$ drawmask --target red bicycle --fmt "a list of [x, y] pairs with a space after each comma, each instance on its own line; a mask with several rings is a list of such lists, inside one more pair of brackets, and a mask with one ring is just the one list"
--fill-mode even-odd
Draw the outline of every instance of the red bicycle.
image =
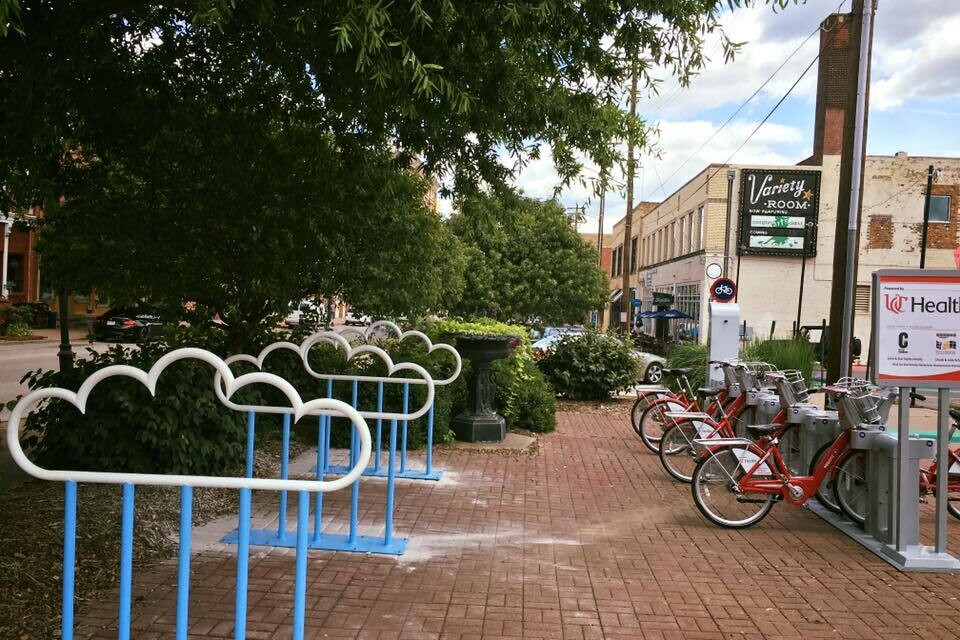
[[710, 363], [719, 365], [723, 368], [726, 384], [718, 391], [707, 388], [699, 389], [695, 394], [687, 378], [690, 369], [664, 369], [663, 374], [676, 378], [680, 393], [674, 395], [648, 401], [637, 421], [635, 412], [631, 415], [635, 431], [649, 450], [659, 454], [660, 449], [659, 445], [666, 429], [672, 422], [666, 414], [672, 412], [698, 412], [702, 410], [696, 393], [713, 399], [705, 411], [714, 416], [720, 416], [720, 407], [732, 400], [730, 393], [733, 384], [738, 384], [732, 370], [737, 364], [727, 361], [718, 361]]
[[859, 453], [850, 449], [851, 432], [855, 430], [881, 428], [877, 417], [869, 413], [869, 421], [861, 420], [873, 402], [872, 411], [876, 411], [876, 398], [867, 401], [867, 394], [851, 394], [849, 388], [841, 385], [824, 389], [845, 408], [839, 412], [843, 428], [836, 437], [815, 454], [808, 475], [794, 475], [785, 462], [778, 446], [785, 433], [796, 426], [792, 424], [750, 425], [746, 431], [757, 439], [752, 442], [746, 439], [698, 440], [707, 450], [694, 471], [691, 486], [694, 501], [698, 509], [708, 520], [722, 527], [741, 528], [752, 526], [764, 518], [778, 500], [800, 506], [815, 496], [827, 507], [836, 509], [837, 505], [828, 499], [829, 478], [841, 483], [839, 472], [841, 463]]

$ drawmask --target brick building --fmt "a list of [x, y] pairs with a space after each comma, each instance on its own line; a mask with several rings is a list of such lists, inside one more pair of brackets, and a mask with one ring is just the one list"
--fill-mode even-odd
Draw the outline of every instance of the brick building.
[[[643, 309], [649, 309], [654, 291], [673, 294], [675, 307], [696, 318], [687, 324], [705, 326], [697, 335], [704, 341], [709, 285], [715, 272], [725, 272], [738, 282], [741, 317], [754, 335], [789, 335], [798, 316], [801, 271], [804, 279], [800, 324], [818, 324], [829, 316], [838, 202], [850, 196], [839, 192], [848, 71], [847, 56], [851, 46], [849, 16], [833, 15], [823, 22], [813, 154], [793, 166], [709, 165], [660, 204], [643, 203], [634, 210], [631, 264], [624, 264], [625, 243], [622, 221], [614, 227], [610, 289], [612, 298], [619, 294], [622, 269], [627, 268]], [[854, 335], [869, 344], [871, 272], [882, 267], [919, 267], [928, 166], [937, 168], [937, 179], [931, 191], [931, 210], [926, 247], [927, 268], [956, 268], [954, 251], [960, 244], [960, 158], [932, 158], [900, 152], [893, 156], [866, 156], [865, 165], [855, 309]], [[670, 320], [670, 332], [691, 328]], [[653, 323], [646, 323], [642, 330], [653, 334]], [[761, 209], [767, 201], [774, 207], [768, 212]]]

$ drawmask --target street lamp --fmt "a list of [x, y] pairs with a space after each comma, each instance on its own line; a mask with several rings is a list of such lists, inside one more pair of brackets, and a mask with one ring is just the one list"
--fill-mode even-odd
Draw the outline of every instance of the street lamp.
[[807, 259], [809, 236], [809, 232], [815, 224], [811, 221], [807, 221], [804, 226], [804, 234], [802, 248], [802, 258], [798, 302], [797, 314], [795, 326], [795, 336], [799, 335], [800, 331], [801, 313], [804, 289], [805, 271], [805, 267]]
[[935, 171], [933, 165], [928, 165], [927, 186], [925, 197], [921, 243], [920, 266], [921, 270], [925, 268], [925, 261], [930, 208], [933, 182], [939, 177], [940, 173], [939, 168]]

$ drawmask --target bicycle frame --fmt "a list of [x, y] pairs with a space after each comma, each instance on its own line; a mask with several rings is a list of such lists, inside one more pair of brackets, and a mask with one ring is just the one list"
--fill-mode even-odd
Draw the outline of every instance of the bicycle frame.
[[[746, 445], [745, 449], [749, 452], [752, 447], [761, 451], [750, 451], [758, 457], [736, 484], [744, 493], [762, 493], [780, 495], [786, 502], [796, 505], [802, 505], [815, 495], [819, 486], [828, 473], [832, 471], [837, 463], [849, 448], [850, 438], [850, 429], [843, 429], [820, 459], [813, 475], [793, 476], [783, 459], [777, 444], [784, 433], [796, 425], [787, 425], [774, 434], [762, 437], [751, 445]], [[772, 470], [772, 477], [755, 477], [756, 473], [764, 468]]]

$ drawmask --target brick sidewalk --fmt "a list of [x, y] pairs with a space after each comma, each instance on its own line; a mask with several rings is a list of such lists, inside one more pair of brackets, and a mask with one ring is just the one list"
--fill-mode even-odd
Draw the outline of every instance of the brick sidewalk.
[[[308, 574], [307, 637], [380, 640], [536, 638], [553, 639], [634, 638], [638, 639], [819, 638], [960, 638], [960, 575], [899, 573], [807, 511], [781, 504], [757, 527], [743, 531], [723, 530], [703, 521], [693, 505], [688, 486], [672, 482], [631, 431], [627, 416], [560, 413], [558, 432], [540, 438], [540, 452], [528, 457], [442, 449], [434, 458], [447, 477], [440, 483], [397, 482], [397, 531], [411, 540], [407, 555], [399, 557], [311, 551]], [[209, 544], [193, 555], [191, 586], [191, 638], [232, 638], [235, 556], [223, 547]], [[291, 638], [292, 551], [254, 549], [251, 555], [248, 638]], [[175, 607], [175, 564], [169, 563], [134, 575], [134, 639], [172, 638]], [[89, 603], [79, 614], [77, 638], [115, 638], [116, 602]], [[382, 480], [364, 480], [364, 519], [373, 527], [382, 520]], [[199, 540], [214, 540], [236, 521], [210, 524]], [[264, 494], [257, 499], [258, 513], [277, 509], [274, 501]], [[951, 550], [960, 550], [959, 523], [951, 519]], [[345, 491], [326, 499], [344, 508]], [[923, 509], [929, 525], [931, 508]]]

